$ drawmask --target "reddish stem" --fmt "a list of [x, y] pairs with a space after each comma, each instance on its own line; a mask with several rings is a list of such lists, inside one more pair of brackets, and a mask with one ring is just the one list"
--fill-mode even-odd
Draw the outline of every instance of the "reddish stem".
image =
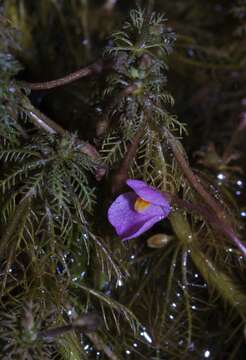
[[116, 173], [113, 177], [112, 182], [112, 193], [114, 194], [119, 192], [125, 184], [128, 177], [128, 174], [130, 166], [134, 158], [140, 141], [143, 135], [143, 134], [145, 127], [142, 123], [140, 127], [132, 141], [128, 146], [127, 152], [126, 153]]
[[77, 80], [84, 77], [99, 74], [104, 70], [110, 68], [113, 64], [108, 61], [104, 61], [100, 60], [88, 66], [78, 70], [64, 77], [57, 79], [45, 82], [36, 83], [26, 82], [23, 84], [27, 87], [32, 90], [45, 90], [54, 88], [62, 86], [68, 84]]
[[246, 248], [244, 244], [242, 243], [229, 224], [228, 224], [221, 219], [215, 214], [211, 213], [211, 212], [208, 208], [195, 204], [193, 204], [187, 201], [181, 199], [174, 195], [170, 193], [167, 192], [163, 194], [167, 197], [167, 198], [171, 200], [171, 202], [182, 208], [183, 208], [193, 213], [194, 212], [199, 214], [209, 222], [211, 226], [217, 230], [219, 230], [237, 246], [246, 258]]
[[177, 198], [171, 197], [178, 203], [190, 211], [197, 211], [209, 221], [212, 226], [218, 229], [224, 233], [227, 237], [233, 241], [235, 245], [239, 248], [246, 258], [246, 249], [244, 245], [237, 236], [229, 223], [225, 221], [226, 219], [226, 215], [223, 209], [217, 202], [206, 190], [198, 180], [197, 178], [190, 168], [188, 163], [185, 159], [182, 154], [178, 149], [174, 141], [173, 135], [166, 129], [166, 133], [168, 137], [171, 148], [176, 159], [183, 172], [190, 184], [197, 192], [205, 202], [206, 205], [214, 211], [212, 213], [204, 207], [198, 206]]
[[223, 159], [225, 162], [232, 153], [234, 147], [239, 141], [242, 134], [242, 131], [246, 130], [246, 114], [244, 113], [242, 113], [241, 118], [241, 120], [239, 124], [234, 131], [232, 135], [231, 139], [225, 149], [223, 155]]
[[183, 173], [189, 182], [190, 184], [197, 192], [209, 207], [217, 214], [218, 218], [227, 218], [223, 209], [207, 190], [203, 187], [200, 181], [193, 172], [190, 167], [188, 163], [182, 154], [178, 149], [176, 144], [175, 144], [173, 135], [171, 134], [169, 130], [165, 129], [172, 151], [175, 157], [177, 162], [182, 170]]
[[[28, 112], [30, 119], [34, 125], [38, 127], [51, 134], [58, 134], [64, 137], [68, 132], [58, 124], [44, 114], [38, 110], [29, 102], [25, 101], [23, 104], [23, 108]], [[95, 176], [98, 181], [102, 179], [106, 172], [106, 167], [99, 163], [100, 157], [99, 153], [94, 146], [88, 143], [84, 143], [81, 147], [81, 151], [88, 156], [94, 161], [98, 161], [98, 165], [95, 163]]]

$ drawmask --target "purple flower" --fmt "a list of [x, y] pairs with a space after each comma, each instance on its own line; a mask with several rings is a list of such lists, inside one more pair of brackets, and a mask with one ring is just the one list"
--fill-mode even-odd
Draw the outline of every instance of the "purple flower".
[[114, 227], [117, 233], [124, 241], [138, 236], [148, 230], [156, 223], [168, 216], [171, 210], [171, 207], [168, 199], [160, 192], [152, 187], [147, 185], [145, 182], [138, 180], [128, 180], [127, 184], [134, 192], [128, 192], [117, 197], [108, 210], [108, 220]]

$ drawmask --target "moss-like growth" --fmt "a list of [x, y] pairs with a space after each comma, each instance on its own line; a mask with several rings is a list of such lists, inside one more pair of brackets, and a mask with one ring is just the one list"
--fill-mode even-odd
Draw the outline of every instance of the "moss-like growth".
[[[240, 359], [243, 341], [243, 330], [246, 314], [245, 275], [245, 240], [241, 239], [242, 225], [238, 215], [240, 202], [236, 202], [224, 180], [230, 185], [240, 173], [242, 164], [230, 162], [239, 159], [234, 149], [245, 126], [242, 120], [227, 143], [232, 126], [230, 117], [242, 111], [242, 93], [238, 90], [230, 96], [233, 90], [232, 77], [238, 75], [238, 87], [245, 76], [241, 46], [243, 33], [244, 15], [242, 4], [222, 7], [221, 31], [213, 35], [216, 16], [205, 16], [196, 1], [167, 1], [166, 7], [173, 24], [173, 30], [162, 13], [153, 12], [153, 5], [164, 11], [162, 1], [148, 1], [145, 8], [130, 9], [120, 1], [100, 3], [55, 1], [45, 0], [36, 5], [27, 0], [4, 2], [4, 12], [19, 29], [18, 35], [4, 15], [0, 17], [0, 261], [1, 279], [0, 342], [2, 359], [165, 359], [184, 359], [213, 358]], [[127, 178], [140, 179], [164, 193], [172, 203], [172, 211], [168, 218], [134, 240], [122, 243], [107, 220], [107, 209], [117, 195], [125, 191]], [[204, 145], [204, 131], [211, 129], [209, 115], [219, 118], [214, 134], [222, 133], [218, 140], [219, 151], [211, 144], [207, 150], [198, 152], [200, 171], [193, 170], [194, 158], [191, 151]], [[227, 19], [235, 39], [227, 50], [227, 29], [222, 27]], [[64, 59], [46, 71], [44, 65], [54, 61], [61, 52], [61, 42], [64, 48]], [[215, 116], [212, 98], [216, 90], [219, 110]], [[86, 67], [66, 76], [67, 72], [83, 62]], [[199, 121], [190, 122], [200, 110], [206, 108]], [[204, 10], [208, 15], [214, 5], [208, 1]], [[44, 77], [45, 83], [32, 84], [37, 77]], [[130, 11], [129, 19], [119, 24], [126, 11]], [[221, 129], [221, 121], [226, 113], [229, 119]], [[81, 34], [84, 38], [83, 46], [79, 47]], [[185, 137], [198, 131], [202, 135]], [[217, 94], [224, 87], [224, 97]], [[242, 188], [244, 181], [240, 179], [237, 184]], [[176, 111], [186, 117], [173, 115]], [[89, 16], [98, 20], [89, 22]], [[170, 95], [170, 87], [175, 95]], [[214, 172], [208, 175], [207, 169]]]

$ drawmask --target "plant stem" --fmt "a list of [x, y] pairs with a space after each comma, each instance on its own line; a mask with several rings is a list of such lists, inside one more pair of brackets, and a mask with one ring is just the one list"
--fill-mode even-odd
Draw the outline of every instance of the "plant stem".
[[233, 241], [243, 254], [246, 258], [246, 248], [237, 236], [229, 223], [226, 218], [227, 217], [224, 211], [220, 205], [216, 201], [205, 189], [199, 181], [191, 169], [188, 163], [182, 154], [178, 149], [175, 139], [168, 129], [164, 129], [167, 136], [174, 155], [183, 173], [186, 177], [190, 184], [197, 192], [200, 196], [210, 208], [214, 211], [214, 215], [210, 213], [204, 208], [197, 206], [198, 205], [193, 206], [190, 203], [176, 199], [181, 205], [181, 201], [184, 206], [189, 207], [192, 212], [195, 208], [208, 220], [212, 226], [218, 229], [224, 233], [229, 239]]
[[30, 108], [28, 114], [33, 124], [51, 134], [59, 134], [63, 136], [66, 134], [66, 130], [64, 129], [58, 124], [49, 118], [44, 114], [37, 109], [33, 107], [32, 108], [31, 110]]
[[195, 235], [192, 231], [190, 226], [188, 222], [185, 218], [181, 213], [176, 211], [172, 213], [169, 217], [173, 228], [178, 238], [182, 244], [191, 249], [190, 253], [193, 261], [196, 266], [199, 270], [206, 281], [209, 284], [216, 288], [219, 294], [234, 307], [237, 309], [241, 316], [245, 319], [246, 315], [246, 297], [244, 293], [235, 285], [233, 281], [228, 275], [224, 274], [221, 270], [217, 269], [213, 262], [204, 254], [197, 248], [196, 243]]
[[101, 322], [101, 318], [95, 314], [85, 314], [76, 319], [70, 324], [57, 327], [41, 331], [38, 333], [38, 337], [45, 339], [52, 339], [62, 335], [65, 333], [75, 330], [79, 330], [81, 332], [85, 332], [89, 333], [89, 331], [93, 331], [100, 326]]
[[73, 82], [79, 79], [89, 76], [99, 74], [105, 70], [109, 68], [111, 68], [112, 64], [108, 61], [98, 60], [98, 61], [86, 67], [80, 69], [72, 73], [71, 73], [64, 77], [58, 79], [45, 82], [35, 83], [28, 82], [24, 82], [24, 86], [32, 90], [46, 90], [59, 87]]
[[234, 242], [234, 243], [239, 249], [246, 258], [246, 248], [244, 245], [237, 236], [232, 228], [225, 222], [218, 218], [216, 214], [211, 213], [207, 208], [199, 206], [198, 204], [193, 204], [179, 198], [169, 193], [164, 193], [167, 197], [172, 199], [172, 201], [180, 207], [186, 209], [190, 212], [194, 212], [199, 214], [203, 216], [204, 220], [205, 218], [215, 230], [219, 230], [227, 237]]
[[0, 253], [2, 257], [3, 255], [3, 251], [6, 245], [9, 246], [13, 240], [13, 236], [16, 234], [16, 230], [18, 227], [20, 223], [20, 221], [23, 216], [28, 210], [30, 206], [32, 198], [33, 197], [29, 194], [30, 195], [26, 196], [21, 200], [16, 208], [15, 212], [13, 216], [9, 222], [5, 230], [5, 231], [0, 240]]
[[[58, 134], [64, 136], [70, 133], [58, 124], [37, 109], [25, 98], [22, 105], [24, 109], [27, 113], [30, 119], [34, 125], [42, 129], [50, 134]], [[94, 146], [88, 143], [83, 143], [83, 146], [81, 147], [81, 151], [88, 156], [94, 161], [99, 161], [100, 157], [99, 153]], [[98, 163], [99, 164], [95, 164], [96, 174], [96, 179], [99, 180], [104, 176], [106, 172], [106, 168], [102, 165]]]
[[246, 130], [246, 117], [243, 113], [243, 117], [241, 120], [239, 124], [234, 131], [230, 140], [224, 151], [223, 155], [223, 159], [225, 162], [232, 153], [234, 147], [238, 142], [243, 130]]
[[106, 344], [102, 338], [97, 333], [93, 332], [94, 333], [86, 333], [86, 335], [94, 345], [97, 350], [100, 351], [104, 352], [105, 355], [111, 360], [120, 360], [120, 357], [114, 353], [114, 352], [110, 346]]
[[125, 184], [128, 177], [128, 173], [132, 162], [134, 158], [140, 141], [143, 135], [145, 128], [144, 124], [143, 123], [141, 124], [132, 141], [128, 146], [127, 151], [116, 173], [113, 177], [112, 182], [112, 193], [114, 194], [119, 192]]
[[168, 129], [165, 129], [165, 132], [172, 150], [177, 162], [179, 165], [183, 173], [191, 185], [210, 208], [217, 214], [218, 218], [226, 218], [225, 212], [215, 199], [212, 196], [202, 185], [198, 178], [195, 175], [191, 169], [188, 163], [180, 151], [179, 151], [174, 137]]

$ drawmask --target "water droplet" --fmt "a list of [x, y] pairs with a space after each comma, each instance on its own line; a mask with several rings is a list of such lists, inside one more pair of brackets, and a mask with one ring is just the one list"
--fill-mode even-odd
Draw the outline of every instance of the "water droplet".
[[10, 87], [8, 88], [9, 92], [14, 93], [16, 92], [16, 89], [14, 87]]
[[144, 331], [139, 334], [145, 338], [147, 342], [152, 343], [152, 340], [149, 334], [145, 331]]
[[88, 45], [89, 44], [89, 40], [85, 38], [85, 39], [82, 40], [82, 44], [84, 45]]
[[194, 54], [194, 50], [190, 48], [187, 50], [189, 56], [192, 57]]
[[243, 181], [241, 180], [237, 180], [236, 184], [240, 187], [244, 186], [243, 185]]
[[225, 179], [225, 175], [222, 173], [221, 173], [217, 175], [217, 178], [220, 180], [224, 180]]
[[97, 111], [95, 112], [102, 113], [103, 109], [100, 107], [98, 106], [94, 109]]
[[119, 279], [116, 284], [116, 287], [120, 287], [123, 286], [123, 281], [120, 279]]

